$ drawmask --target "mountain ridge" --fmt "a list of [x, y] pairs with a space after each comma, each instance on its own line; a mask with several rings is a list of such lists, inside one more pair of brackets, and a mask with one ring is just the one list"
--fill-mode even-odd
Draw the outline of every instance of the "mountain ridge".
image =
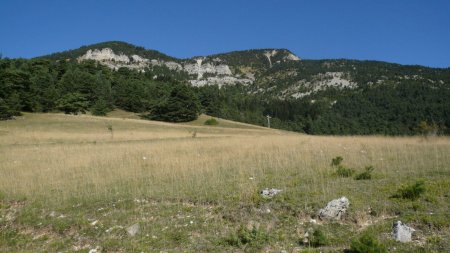
[[[190, 57], [185, 58], [172, 56], [165, 53], [159, 50], [153, 49], [149, 49], [142, 46], [135, 45], [124, 41], [119, 41], [113, 40], [111, 41], [107, 41], [95, 43], [87, 45], [80, 46], [79, 48], [70, 49], [34, 57], [30, 59], [42, 59], [63, 60], [70, 58], [74, 59], [79, 56], [77, 53], [75, 58], [73, 55], [73, 51], [79, 52], [79, 50], [86, 50], [94, 48], [100, 49], [105, 47], [109, 47], [116, 51], [114, 47], [111, 47], [111, 43], [112, 44], [127, 46], [131, 48], [135, 48], [141, 51], [148, 51], [157, 53], [162, 55], [162, 57], [167, 57], [167, 59], [181, 60], [190, 60], [203, 57], [210, 57], [221, 56], [234, 53], [241, 53], [253, 51], [264, 51], [275, 50], [286, 51], [295, 55], [292, 51], [286, 48], [259, 48], [241, 49], [215, 53], [204, 55], [197, 55]], [[450, 69], [450, 67], [433, 67], [425, 65], [419, 64], [405, 64], [383, 60], [365, 59], [343, 58], [333, 58], [311, 59], [304, 58], [303, 61], [338, 61], [343, 60], [363, 62], [388, 63], [389, 64], [405, 66], [414, 66], [433, 69], [444, 69], [442, 70]]]
[[108, 110], [118, 108], [134, 112], [151, 114], [153, 108], [159, 105], [177, 84], [187, 84], [191, 93], [198, 98], [203, 112], [216, 117], [260, 125], [267, 124], [265, 115], [271, 115], [271, 127], [315, 134], [416, 134], [420, 132], [418, 126], [431, 126], [443, 133], [450, 133], [450, 69], [432, 68], [419, 65], [405, 65], [380, 61], [339, 59], [307, 60], [292, 56], [290, 51], [285, 49], [260, 49], [237, 51], [183, 59], [173, 58], [155, 50], [149, 50], [126, 43], [114, 41], [96, 44], [32, 59], [2, 60], [0, 67], [0, 86], [4, 86], [4, 92], [0, 94], [0, 102], [15, 112], [22, 108], [26, 111], [48, 111], [57, 110], [59, 105], [54, 103], [63, 96], [66, 100], [86, 99], [89, 107], [97, 106]]

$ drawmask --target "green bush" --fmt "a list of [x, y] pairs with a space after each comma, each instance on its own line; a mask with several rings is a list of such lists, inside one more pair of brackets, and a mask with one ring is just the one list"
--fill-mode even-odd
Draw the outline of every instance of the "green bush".
[[311, 234], [313, 235], [309, 238], [309, 242], [310, 246], [314, 247], [318, 247], [323, 246], [327, 244], [327, 239], [325, 235], [321, 230], [317, 229]]
[[366, 168], [365, 166], [365, 171], [355, 176], [355, 179], [358, 180], [370, 180], [372, 178], [372, 174], [371, 173], [373, 172], [374, 168], [371, 166], [367, 166]]
[[95, 102], [96, 103], [92, 106], [91, 111], [92, 115], [99, 116], [103, 116], [107, 115], [107, 113], [111, 111], [107, 103], [104, 99], [100, 99]]
[[418, 181], [413, 184], [404, 186], [397, 190], [397, 193], [392, 196], [394, 198], [400, 198], [404, 199], [415, 200], [419, 198], [425, 191], [425, 188], [424, 181]]
[[331, 166], [339, 166], [343, 160], [344, 159], [340, 156], [336, 156], [338, 157], [333, 158], [331, 164]]
[[351, 177], [355, 172], [355, 170], [350, 168], [346, 168], [342, 166], [339, 166], [336, 172], [337, 175], [341, 177]]
[[207, 120], [204, 122], [204, 125], [218, 125], [219, 123], [215, 118], [211, 118]]
[[225, 242], [230, 245], [240, 247], [245, 245], [249, 245], [250, 247], [258, 249], [263, 247], [264, 245], [268, 240], [269, 239], [267, 234], [260, 230], [254, 227], [251, 230], [241, 225], [237, 232], [232, 234], [225, 239]]
[[349, 253], [383, 253], [387, 252], [387, 251], [384, 245], [377, 241], [372, 235], [366, 233], [361, 236], [361, 237], [357, 238], [352, 241], [350, 246], [350, 250], [346, 251]]
[[60, 98], [57, 102], [57, 108], [67, 114], [73, 114], [77, 115], [78, 113], [82, 113], [84, 114], [88, 108], [88, 104], [87, 100], [83, 94], [79, 93], [69, 93]]

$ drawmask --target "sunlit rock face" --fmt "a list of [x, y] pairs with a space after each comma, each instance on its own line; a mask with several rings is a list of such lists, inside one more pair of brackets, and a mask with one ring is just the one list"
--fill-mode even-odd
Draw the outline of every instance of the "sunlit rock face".
[[[241, 69], [240, 73], [234, 73], [229, 65], [226, 64], [227, 61], [219, 57], [198, 57], [191, 59], [172, 61], [166, 61], [158, 59], [148, 59], [138, 55], [126, 55], [122, 53], [115, 52], [110, 48], [88, 50], [85, 54], [77, 58], [78, 61], [93, 60], [112, 69], [117, 70], [123, 67], [136, 70], [143, 72], [147, 69], [158, 66], [166, 67], [171, 71], [182, 72], [186, 72], [189, 77], [188, 82], [194, 86], [217, 85], [222, 86], [240, 84], [246, 85], [253, 84], [255, 80], [255, 72]], [[262, 52], [269, 62], [270, 67], [275, 64], [286, 61], [297, 61], [301, 59], [285, 50], [274, 50], [276, 49]]]
[[[85, 60], [106, 61], [114, 61], [118, 62], [129, 63], [130, 62], [130, 58], [124, 54], [116, 55], [112, 49], [108, 48], [104, 48], [100, 50], [99, 49], [89, 50], [82, 56], [77, 59], [81, 60]], [[143, 59], [138, 56], [140, 59]]]
[[197, 80], [200, 80], [204, 75], [206, 73], [218, 75], [232, 75], [232, 73], [228, 65], [223, 64], [215, 65], [214, 65], [210, 63], [201, 64], [203, 63], [203, 59], [196, 59], [196, 63], [194, 64], [185, 64], [183, 69], [191, 75], [197, 75]]

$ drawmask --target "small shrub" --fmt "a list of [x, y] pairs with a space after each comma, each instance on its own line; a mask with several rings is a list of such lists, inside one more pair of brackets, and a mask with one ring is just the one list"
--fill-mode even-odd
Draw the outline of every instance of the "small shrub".
[[325, 235], [321, 230], [317, 229], [313, 232], [313, 233], [311, 237], [309, 238], [309, 242], [310, 246], [314, 247], [318, 247], [323, 246], [327, 244], [327, 239]]
[[204, 125], [218, 125], [219, 123], [215, 118], [211, 118], [207, 120], [204, 122]]
[[331, 166], [339, 166], [343, 160], [344, 159], [340, 156], [336, 156], [338, 157], [333, 158], [331, 164]]
[[257, 248], [262, 248], [262, 247], [268, 240], [269, 239], [267, 235], [262, 231], [261, 231], [254, 227], [251, 230], [241, 225], [237, 232], [232, 234], [225, 239], [225, 242], [230, 245], [240, 247], [245, 245], [249, 245], [250, 247]]
[[112, 111], [111, 110], [107, 103], [104, 99], [100, 99], [96, 101], [92, 107], [91, 110], [92, 115], [97, 116], [106, 116], [108, 112]]
[[341, 177], [351, 177], [355, 172], [355, 170], [350, 168], [346, 168], [342, 166], [339, 166], [336, 172], [337, 175]]
[[365, 166], [365, 171], [355, 176], [355, 179], [358, 180], [370, 180], [372, 178], [372, 174], [371, 173], [373, 172], [374, 168], [371, 166], [367, 166], [366, 168]]
[[417, 181], [416, 183], [409, 185], [404, 186], [396, 191], [398, 192], [391, 197], [395, 198], [400, 198], [404, 199], [415, 200], [419, 198], [425, 191], [425, 188], [424, 181]]
[[352, 241], [350, 246], [350, 250], [346, 251], [349, 253], [383, 253], [387, 252], [387, 251], [384, 245], [379, 242], [371, 235], [367, 233], [365, 233], [360, 237]]

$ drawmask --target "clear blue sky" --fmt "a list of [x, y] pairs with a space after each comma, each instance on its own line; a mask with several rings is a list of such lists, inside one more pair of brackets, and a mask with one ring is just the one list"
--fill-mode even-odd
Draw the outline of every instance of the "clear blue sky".
[[417, 64], [436, 67], [450, 67], [450, 0], [312, 0], [308, 1], [294, 0], [189, 0], [108, 0], [0, 0], [0, 52], [3, 56], [12, 58], [23, 57], [28, 58], [109, 40], [119, 40], [159, 51], [180, 58], [254, 48], [288, 48], [303, 59], [346, 58], [379, 60], [407, 64]]

